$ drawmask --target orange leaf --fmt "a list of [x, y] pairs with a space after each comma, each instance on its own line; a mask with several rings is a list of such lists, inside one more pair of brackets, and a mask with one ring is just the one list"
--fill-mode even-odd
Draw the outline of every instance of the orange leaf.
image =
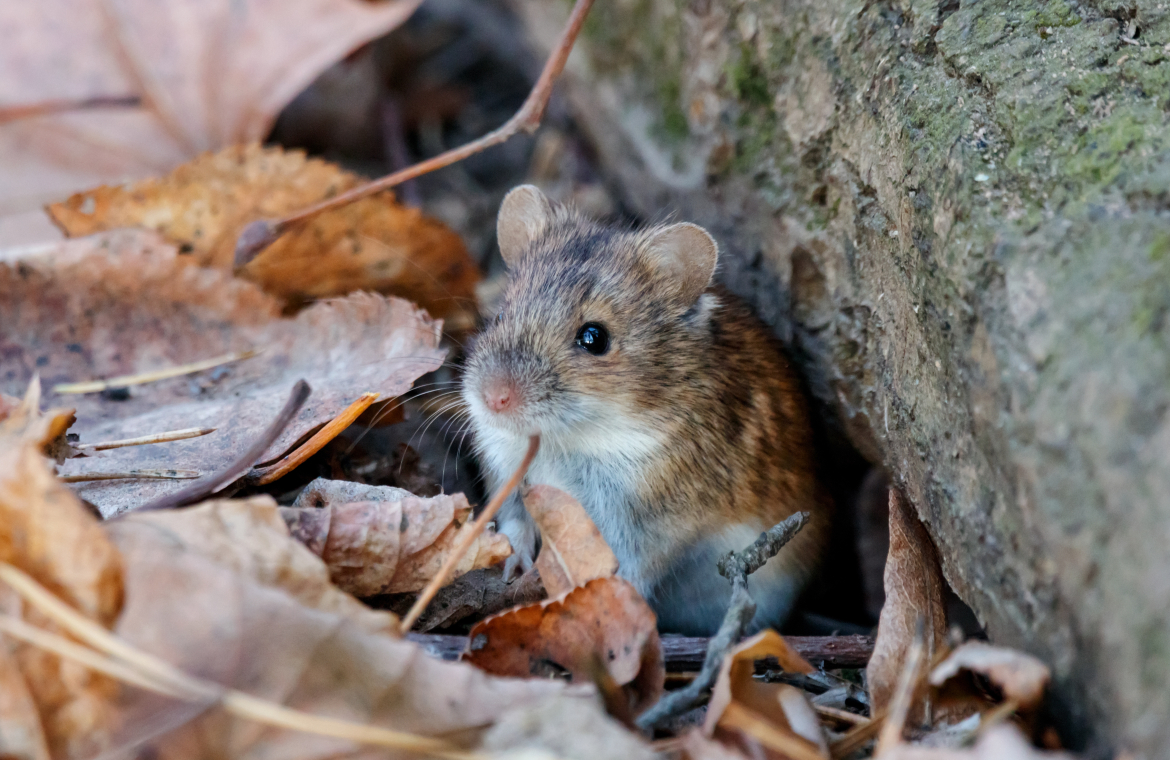
[[555, 598], [593, 579], [615, 575], [618, 568], [618, 560], [582, 506], [568, 494], [551, 486], [537, 485], [527, 489], [523, 495], [525, 507], [540, 529], [542, 537], [541, 549], [535, 564], [548, 595]]

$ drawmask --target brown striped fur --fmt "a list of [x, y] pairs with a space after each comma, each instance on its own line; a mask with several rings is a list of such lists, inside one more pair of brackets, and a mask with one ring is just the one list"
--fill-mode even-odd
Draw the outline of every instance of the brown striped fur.
[[[680, 281], [705, 266], [701, 256], [679, 268], [655, 259], [654, 245], [668, 226], [633, 232], [598, 225], [565, 208], [554, 208], [540, 197], [541, 205], [501, 210], [501, 242], [511, 270], [499, 317], [483, 330], [469, 353], [463, 391], [473, 418], [480, 457], [493, 485], [504, 479], [522, 455], [527, 434], [540, 431], [543, 445], [528, 480], [562, 487], [582, 502], [621, 561], [621, 570], [653, 604], [663, 629], [695, 634], [714, 632], [725, 609], [730, 587], [715, 571], [715, 562], [724, 551], [744, 548], [758, 533], [798, 510], [812, 512], [812, 524], [752, 579], [750, 586], [758, 605], [756, 627], [781, 623], [815, 567], [828, 536], [832, 504], [817, 480], [809, 412], [800, 384], [779, 343], [740, 300], [716, 285], [703, 290]], [[521, 565], [530, 563], [536, 537], [521, 505], [515, 500], [501, 517], [501, 529], [513, 539]], [[518, 394], [517, 409], [507, 414], [491, 413], [480, 398], [485, 382], [504, 378]], [[608, 354], [593, 357], [574, 343], [577, 331], [586, 321], [604, 324], [612, 338]]]

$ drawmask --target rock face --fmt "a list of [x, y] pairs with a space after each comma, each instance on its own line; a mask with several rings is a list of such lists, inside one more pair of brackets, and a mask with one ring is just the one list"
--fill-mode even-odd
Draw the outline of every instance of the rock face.
[[[954, 590], [974, 609], [995, 640], [1034, 652], [1052, 664], [1068, 739], [1098, 755], [1123, 746], [1139, 757], [1161, 756], [1170, 742], [1170, 383], [1170, 17], [1166, 3], [969, 0], [598, 0], [565, 84], [574, 114], [593, 140], [624, 202], [650, 218], [670, 210], [708, 227], [724, 245], [723, 277], [797, 348], [815, 390], [860, 452], [886, 466], [928, 526]], [[515, 0], [534, 39], [546, 50], [569, 4]]]

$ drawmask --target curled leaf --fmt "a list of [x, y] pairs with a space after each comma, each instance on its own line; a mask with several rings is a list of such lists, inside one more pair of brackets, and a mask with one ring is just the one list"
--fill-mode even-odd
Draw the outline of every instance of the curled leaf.
[[523, 498], [525, 507], [541, 531], [542, 545], [535, 564], [548, 595], [554, 598], [593, 579], [614, 575], [618, 568], [618, 560], [583, 507], [571, 495], [548, 485], [535, 485], [526, 490]]
[[1037, 658], [1019, 651], [995, 646], [979, 641], [968, 641], [958, 647], [930, 673], [930, 684], [940, 686], [963, 670], [979, 673], [985, 676], [1002, 691], [1004, 698], [1015, 701], [1021, 709], [1030, 709], [1040, 704], [1051, 675], [1048, 667]]
[[[326, 561], [334, 583], [356, 597], [417, 591], [424, 587], [456, 544], [462, 532], [470, 528], [471, 508], [462, 494], [421, 498], [398, 489], [319, 479], [310, 484], [298, 499], [298, 504], [320, 504], [324, 506], [296, 506], [280, 509], [294, 536]], [[497, 564], [512, 553], [506, 537], [492, 531], [479, 535], [454, 571], [458, 575]], [[338, 490], [352, 498], [363, 495], [365, 500], [348, 502], [338, 498]]]
[[624, 691], [626, 704], [619, 706], [634, 716], [655, 702], [662, 691], [665, 671], [654, 613], [628, 582], [616, 577], [594, 579], [556, 599], [514, 609], [481, 621], [469, 632], [470, 647], [464, 658], [489, 673], [521, 677], [545, 677], [567, 673], [572, 681], [610, 682]]

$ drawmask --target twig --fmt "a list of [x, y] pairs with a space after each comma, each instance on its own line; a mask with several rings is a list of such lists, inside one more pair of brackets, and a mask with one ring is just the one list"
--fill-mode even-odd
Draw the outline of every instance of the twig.
[[82, 451], [100, 451], [135, 446], [169, 442], [199, 437], [215, 432], [217, 428], [189, 428], [148, 435], [134, 438], [87, 444], [83, 443], [73, 444], [73, 448]]
[[717, 632], [708, 645], [706, 658], [698, 677], [687, 687], [666, 694], [638, 718], [638, 727], [645, 729], [650, 728], [664, 720], [687, 711], [705, 700], [718, 675], [724, 659], [731, 648], [737, 644], [755, 613], [756, 606], [747, 589], [747, 578], [772, 557], [806, 525], [810, 517], [808, 512], [797, 512], [763, 534], [750, 546], [741, 552], [731, 552], [717, 563], [718, 572], [732, 582], [732, 592], [728, 610]]
[[218, 473], [190, 485], [171, 494], [165, 495], [140, 507], [136, 511], [144, 511], [176, 508], [197, 502], [219, 490], [224, 486], [236, 480], [249, 470], [287, 427], [311, 393], [309, 385], [303, 380], [299, 380], [294, 387], [287, 402], [277, 417], [255, 442], [234, 461]]
[[820, 705], [811, 703], [814, 710], [817, 714], [826, 717], [855, 726], [867, 725], [871, 722], [870, 718], [846, 710], [825, 705]]
[[567, 22], [535, 85], [519, 110], [505, 124], [480, 138], [434, 157], [293, 213], [277, 220], [259, 220], [246, 225], [236, 243], [235, 264], [237, 268], [245, 266], [261, 251], [294, 226], [324, 211], [342, 206], [390, 188], [409, 180], [455, 163], [487, 148], [503, 142], [522, 131], [533, 133], [539, 126], [556, 80], [561, 73], [594, 0], [576, 0]]
[[[873, 650], [873, 638], [859, 635], [838, 636], [786, 636], [785, 641], [805, 659], [827, 668], [857, 668], [865, 666]], [[661, 638], [661, 645], [668, 677], [673, 674], [693, 680], [702, 666], [710, 640], [706, 637], [686, 637], [669, 635]], [[420, 644], [433, 656], [448, 660], [457, 660], [468, 647], [467, 636], [412, 632], [407, 635], [408, 639]]]
[[159, 381], [202, 371], [226, 364], [250, 358], [255, 356], [260, 352], [253, 350], [249, 350], [220, 356], [175, 367], [138, 374], [121, 376], [104, 380], [98, 380], [73, 383], [58, 384], [53, 387], [53, 392], [59, 394], [85, 394]]
[[269, 467], [253, 469], [248, 475], [247, 480], [250, 485], [266, 485], [279, 479], [302, 464], [347, 428], [378, 399], [378, 393], [366, 392], [325, 425], [306, 442], [277, 462]]
[[843, 758], [848, 757], [860, 749], [877, 735], [883, 726], [888, 712], [884, 709], [873, 713], [866, 724], [860, 724], [851, 729], [843, 736], [830, 744], [830, 754], [832, 758]]
[[0, 563], [0, 577], [32, 605], [93, 649], [86, 649], [56, 634], [30, 626], [15, 618], [0, 614], [0, 629], [9, 635], [73, 660], [112, 677], [167, 696], [208, 704], [218, 704], [231, 714], [263, 724], [304, 732], [460, 760], [470, 760], [484, 756], [457, 750], [442, 740], [302, 712], [194, 677], [165, 661], [133, 647], [61, 601], [30, 577], [11, 565]]
[[134, 479], [186, 480], [198, 478], [201, 474], [199, 471], [186, 469], [138, 469], [121, 472], [97, 472], [63, 476], [59, 479], [65, 483]]
[[924, 619], [920, 617], [914, 638], [907, 652], [895, 691], [890, 703], [887, 716], [879, 732], [874, 757], [878, 758], [902, 742], [902, 733], [918, 685], [922, 675], [925, 652]]
[[526, 473], [538, 450], [540, 441], [539, 435], [531, 435], [529, 441], [529, 445], [523, 460], [509, 479], [496, 493], [477, 518], [471, 528], [466, 531], [438, 571], [419, 595], [400, 624], [399, 630], [404, 636], [409, 631], [438, 591], [446, 584], [451, 571], [499, 510], [507, 498], [516, 488]]

